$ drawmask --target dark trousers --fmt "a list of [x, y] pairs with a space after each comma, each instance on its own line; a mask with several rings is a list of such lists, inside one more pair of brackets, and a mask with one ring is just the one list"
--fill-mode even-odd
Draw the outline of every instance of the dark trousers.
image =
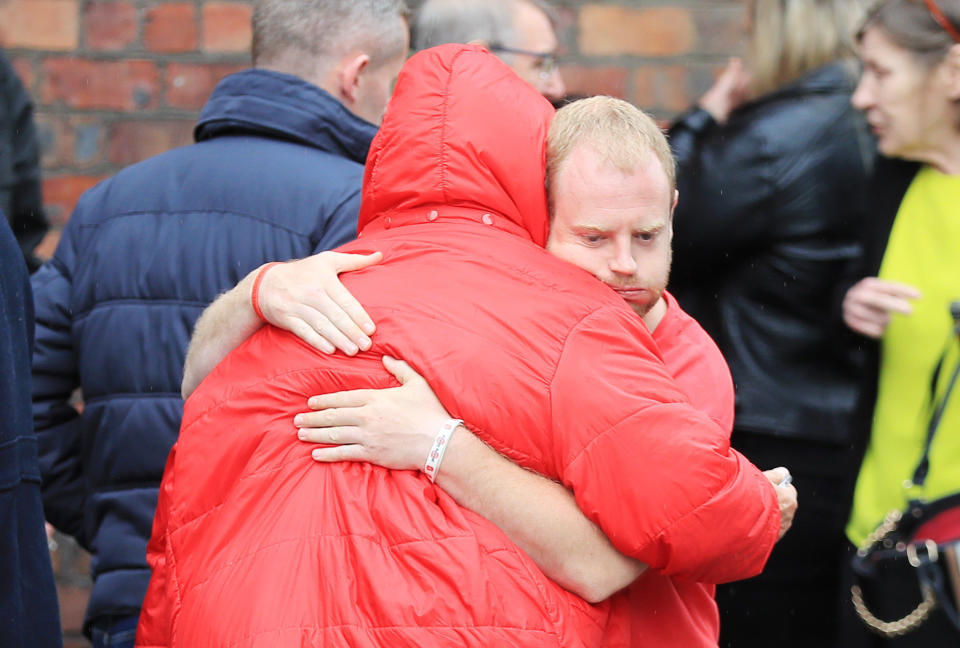
[[127, 617], [109, 617], [96, 619], [91, 625], [91, 638], [93, 648], [134, 648], [138, 619], [137, 615]]
[[854, 475], [859, 463], [857, 454], [848, 448], [818, 442], [780, 438], [743, 431], [734, 431], [732, 445], [763, 470], [783, 465], [791, 470], [798, 493], [799, 507], [792, 528], [776, 546], [763, 573], [755, 578], [719, 586], [716, 594], [721, 617], [721, 648], [778, 647], [827, 647], [837, 646], [843, 558], [846, 544], [843, 531], [847, 518]]

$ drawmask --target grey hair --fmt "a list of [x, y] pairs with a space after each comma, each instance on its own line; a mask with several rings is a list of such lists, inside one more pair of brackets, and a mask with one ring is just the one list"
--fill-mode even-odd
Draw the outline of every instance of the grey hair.
[[412, 28], [412, 44], [415, 51], [447, 43], [468, 43], [474, 41], [483, 41], [491, 45], [509, 45], [515, 42], [514, 15], [514, 5], [517, 0], [426, 0], [416, 14]]
[[403, 51], [406, 40], [406, 28], [407, 6], [405, 0], [255, 0], [252, 17], [253, 44], [252, 49], [254, 66], [266, 66], [275, 61], [302, 59], [304, 68], [316, 67], [318, 61], [328, 62], [355, 48], [366, 49], [374, 63], [392, 58]]
[[[941, 62], [955, 42], [943, 27], [935, 20], [930, 12], [922, 2], [917, 4], [902, 0], [880, 0], [868, 13], [856, 35], [857, 40], [861, 41], [866, 31], [876, 26], [895, 44], [913, 54], [917, 60], [928, 67], [932, 67]], [[944, 16], [956, 29], [960, 30], [960, 0], [938, 0], [937, 4]]]

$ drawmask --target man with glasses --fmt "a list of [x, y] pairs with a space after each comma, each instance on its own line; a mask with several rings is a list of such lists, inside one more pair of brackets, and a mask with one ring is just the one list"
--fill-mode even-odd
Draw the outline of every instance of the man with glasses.
[[550, 8], [546, 3], [535, 0], [427, 0], [421, 7], [412, 26], [412, 41], [415, 49], [420, 50], [446, 43], [470, 43], [482, 45], [501, 58], [523, 79], [554, 104], [560, 102], [565, 93], [565, 86], [555, 59], [558, 42], [550, 17]]

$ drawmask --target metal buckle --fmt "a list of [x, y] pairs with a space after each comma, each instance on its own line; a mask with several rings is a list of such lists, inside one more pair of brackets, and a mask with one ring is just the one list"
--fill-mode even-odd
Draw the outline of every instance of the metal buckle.
[[[917, 552], [917, 547], [921, 546], [916, 543], [907, 544], [906, 553], [909, 564], [915, 568], [919, 568], [923, 562]], [[925, 546], [927, 557], [929, 563], [934, 563], [938, 561], [939, 555], [938, 549], [936, 543], [930, 539], [926, 539], [923, 546]]]

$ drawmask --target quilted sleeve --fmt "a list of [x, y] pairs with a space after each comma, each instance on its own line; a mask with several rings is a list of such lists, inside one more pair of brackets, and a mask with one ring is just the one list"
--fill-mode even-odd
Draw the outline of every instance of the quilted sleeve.
[[601, 309], [582, 321], [569, 335], [551, 387], [552, 424], [555, 431], [563, 482], [572, 489], [583, 512], [601, 527], [617, 548], [666, 575], [715, 584], [759, 574], [775, 542], [779, 527], [779, 511], [775, 490], [758, 469], [730, 447], [727, 435], [712, 419], [692, 407], [663, 366], [650, 335], [619, 310]]
[[78, 228], [68, 225], [53, 259], [36, 272], [31, 279], [36, 315], [35, 343], [32, 368], [32, 393], [34, 425], [38, 443], [40, 468], [43, 481], [42, 492], [46, 519], [60, 530], [76, 538], [80, 545], [90, 550], [83, 529], [83, 513], [86, 494], [81, 459], [81, 431], [79, 414], [69, 401], [73, 392], [79, 385], [77, 361], [72, 339], [71, 286], [71, 266], [75, 257], [75, 234]]

